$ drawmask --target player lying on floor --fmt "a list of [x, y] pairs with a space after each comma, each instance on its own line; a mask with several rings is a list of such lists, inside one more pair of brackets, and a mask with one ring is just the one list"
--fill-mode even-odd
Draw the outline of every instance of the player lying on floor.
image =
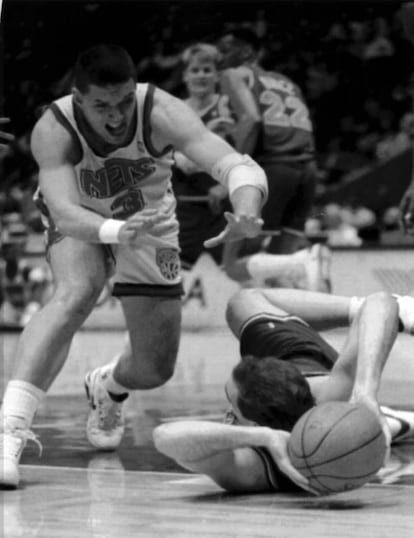
[[[309, 488], [307, 481], [292, 466], [287, 455], [287, 442], [291, 431], [298, 418], [314, 405], [333, 400], [349, 401], [366, 405], [378, 415], [389, 442], [398, 443], [414, 433], [414, 412], [398, 411], [378, 406], [377, 395], [383, 369], [399, 331], [414, 334], [414, 297], [395, 297], [385, 292], [375, 293], [365, 298], [340, 296], [290, 289], [245, 289], [236, 293], [230, 300], [227, 310], [227, 323], [240, 342], [241, 360], [234, 368], [225, 386], [225, 392], [231, 406], [224, 424], [205, 421], [184, 421], [164, 424], [154, 429], [154, 441], [158, 450], [175, 460], [186, 469], [207, 475], [223, 488], [230, 491], [255, 492], [273, 490], [286, 492]], [[339, 353], [321, 337], [318, 331], [349, 325], [350, 327], [344, 346]]]

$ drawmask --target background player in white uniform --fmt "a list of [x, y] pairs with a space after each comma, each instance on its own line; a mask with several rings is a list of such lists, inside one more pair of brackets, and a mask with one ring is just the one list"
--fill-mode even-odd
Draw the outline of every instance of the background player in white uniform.
[[126, 50], [114, 45], [99, 45], [80, 54], [75, 69], [75, 85], [72, 96], [61, 98], [49, 108], [35, 126], [32, 136], [32, 150], [39, 166], [39, 185], [48, 223], [49, 257], [55, 282], [55, 293], [45, 307], [34, 316], [21, 335], [12, 379], [7, 385], [2, 407], [0, 485], [14, 487], [19, 483], [18, 463], [27, 439], [34, 438], [30, 428], [35, 413], [43, 397], [63, 365], [73, 336], [91, 311], [111, 271], [112, 261], [116, 261], [114, 293], [120, 297], [129, 334], [129, 344], [117, 360], [88, 374], [86, 382], [90, 405], [87, 433], [90, 442], [98, 448], [113, 449], [119, 444], [124, 430], [122, 403], [130, 390], [154, 388], [164, 383], [173, 375], [180, 334], [181, 308], [181, 287], [175, 207], [170, 180], [173, 149], [177, 149], [227, 186], [235, 214], [227, 213], [227, 227], [216, 237], [208, 240], [207, 247], [243, 236], [256, 236], [262, 225], [260, 212], [267, 195], [267, 184], [264, 172], [254, 161], [237, 153], [223, 140], [206, 129], [196, 114], [180, 100], [150, 86], [136, 84], [134, 65]]
[[[241, 361], [234, 368], [224, 390], [232, 408], [226, 418], [227, 424], [187, 421], [164, 424], [154, 430], [154, 439], [158, 449], [192, 471], [206, 474], [222, 487], [231, 491], [294, 491], [301, 487], [307, 489], [307, 483], [290, 464], [287, 454], [287, 443], [291, 429], [301, 415], [314, 405], [333, 400], [348, 400], [366, 405], [378, 415], [388, 439], [394, 444], [414, 435], [414, 413], [378, 407], [377, 396], [382, 371], [399, 329], [414, 335], [414, 297], [395, 297], [383, 292], [370, 295], [366, 298], [336, 296], [299, 290], [271, 290], [251, 289], [238, 292], [229, 302], [227, 316], [229, 326], [240, 342]], [[316, 331], [347, 325], [351, 324], [345, 345], [339, 354]]]

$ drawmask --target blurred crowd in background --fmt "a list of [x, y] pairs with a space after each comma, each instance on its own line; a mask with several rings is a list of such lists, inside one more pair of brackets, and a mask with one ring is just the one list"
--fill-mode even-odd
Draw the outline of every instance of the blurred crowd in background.
[[[115, 42], [127, 48], [136, 62], [139, 80], [153, 83], [179, 97], [185, 97], [180, 56], [185, 47], [197, 41], [213, 42], [220, 31], [242, 26], [252, 28], [262, 40], [261, 65], [285, 74], [298, 83], [304, 93], [313, 118], [319, 168], [319, 195], [322, 199], [326, 190], [349, 179], [354, 174], [410, 149], [414, 127], [412, 101], [414, 82], [412, 47], [403, 35], [398, 3], [378, 2], [234, 2], [230, 1], [132, 2], [14, 2], [5, 0], [3, 7], [4, 97], [0, 110], [3, 115], [11, 118], [10, 128], [17, 140], [0, 153], [0, 173], [1, 177], [0, 208], [3, 218], [2, 243], [10, 241], [9, 220], [13, 224], [25, 249], [26, 233], [40, 233], [43, 225], [31, 198], [37, 182], [37, 170], [30, 153], [30, 132], [43, 106], [71, 90], [71, 67], [79, 51], [98, 42]], [[398, 210], [394, 207], [384, 207], [379, 211], [366, 206], [343, 207], [339, 201], [317, 207], [307, 226], [310, 235], [328, 231], [328, 242], [332, 245], [360, 245], [366, 240], [378, 240], [382, 232], [398, 228]]]

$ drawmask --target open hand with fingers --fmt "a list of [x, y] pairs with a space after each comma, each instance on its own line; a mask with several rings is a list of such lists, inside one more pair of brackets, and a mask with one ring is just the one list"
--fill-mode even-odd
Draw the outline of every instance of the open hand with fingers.
[[254, 215], [248, 215], [242, 214], [237, 216], [229, 212], [225, 212], [224, 215], [227, 221], [227, 224], [225, 228], [219, 235], [204, 242], [204, 246], [207, 248], [212, 248], [222, 243], [236, 241], [245, 238], [252, 238], [257, 236], [261, 232], [263, 225], [263, 221], [261, 218]]
[[265, 446], [280, 470], [282, 472], [299, 487], [316, 495], [319, 493], [309, 486], [308, 480], [295, 469], [290, 460], [288, 454], [288, 441], [290, 436], [290, 432], [268, 428], [267, 436], [267, 442]]
[[125, 223], [121, 228], [119, 232], [119, 241], [121, 244], [133, 247], [139, 247], [145, 237], [149, 235], [159, 236], [168, 231], [172, 224], [166, 218], [165, 213], [156, 209], [146, 208], [141, 211], [136, 213], [127, 219]]

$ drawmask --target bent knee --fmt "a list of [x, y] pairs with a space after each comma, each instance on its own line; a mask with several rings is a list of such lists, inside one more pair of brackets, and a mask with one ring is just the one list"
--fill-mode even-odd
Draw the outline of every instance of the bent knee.
[[230, 323], [233, 318], [239, 316], [240, 311], [244, 311], [245, 305], [255, 303], [258, 298], [262, 296], [261, 290], [254, 288], [247, 288], [239, 290], [231, 296], [227, 304], [226, 313], [225, 313], [227, 322]]
[[128, 379], [130, 389], [153, 389], [161, 386], [168, 382], [173, 376], [175, 369], [175, 357], [173, 357], [169, 360], [167, 360], [161, 364], [150, 360], [143, 366], [138, 362], [137, 364], [129, 374]]

